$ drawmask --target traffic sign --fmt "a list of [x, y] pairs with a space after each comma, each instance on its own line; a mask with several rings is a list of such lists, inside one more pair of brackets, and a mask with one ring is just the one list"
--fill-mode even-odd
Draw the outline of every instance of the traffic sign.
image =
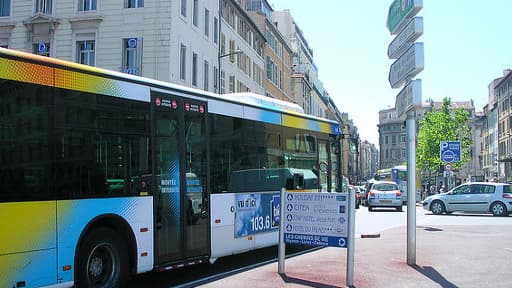
[[409, 49], [392, 64], [390, 68], [389, 75], [389, 82], [392, 88], [398, 88], [402, 86], [405, 82], [407, 78], [412, 78], [424, 69], [424, 47], [422, 42], [412, 44]]
[[423, 17], [415, 17], [410, 20], [403, 30], [395, 38], [388, 46], [388, 55], [389, 59], [396, 59], [400, 56], [406, 51], [410, 44], [417, 40], [423, 33]]
[[400, 32], [404, 25], [406, 19], [413, 17], [422, 9], [422, 0], [394, 0], [390, 6], [388, 12], [387, 22], [387, 26], [391, 34], [395, 35]]
[[441, 141], [440, 144], [440, 155], [441, 161], [448, 163], [456, 162], [460, 162], [461, 158], [461, 145], [460, 141]]
[[445, 167], [445, 171], [451, 171], [452, 169], [452, 164], [450, 163], [446, 163], [444, 169]]
[[318, 246], [347, 247], [348, 235], [348, 193], [319, 193], [287, 192], [284, 201], [285, 214], [283, 218], [284, 236], [285, 243]]
[[406, 113], [413, 108], [421, 105], [421, 79], [412, 80], [412, 81], [402, 89], [396, 97], [395, 108], [398, 119], [402, 114]]

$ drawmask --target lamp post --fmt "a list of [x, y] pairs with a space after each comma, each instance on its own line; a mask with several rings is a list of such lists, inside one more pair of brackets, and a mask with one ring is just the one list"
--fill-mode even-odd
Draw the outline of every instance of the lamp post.
[[217, 87], [219, 95], [221, 91], [220, 81], [221, 83], [221, 60], [222, 58], [234, 55], [242, 54], [243, 53], [242, 51], [237, 49], [225, 54], [220, 54], [220, 50], [219, 48], [218, 63], [218, 68], [219, 70], [217, 79]]

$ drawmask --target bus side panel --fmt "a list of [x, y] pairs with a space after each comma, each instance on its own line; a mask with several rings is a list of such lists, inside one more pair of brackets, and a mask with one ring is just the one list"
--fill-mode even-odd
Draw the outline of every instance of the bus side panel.
[[211, 194], [211, 257], [215, 259], [220, 257], [248, 251], [254, 249], [254, 241], [252, 236], [235, 238], [235, 209], [236, 211], [235, 198], [235, 193], [224, 193], [220, 194]]
[[16, 287], [16, 283], [23, 281], [26, 287], [41, 286], [55, 284], [57, 279], [55, 270], [56, 260], [56, 227], [55, 222], [56, 212], [55, 201], [33, 201], [35, 202], [7, 203], [0, 203], [0, 287]]
[[[126, 197], [124, 198], [86, 199], [80, 200], [66, 200], [58, 201], [57, 205], [58, 229], [58, 243], [59, 247], [57, 269], [59, 278], [65, 282], [74, 280], [74, 263], [75, 249], [78, 249], [77, 245], [82, 232], [91, 221], [101, 215], [112, 214], [117, 215], [125, 219], [130, 226], [135, 236], [137, 244], [137, 272], [140, 273], [152, 270], [154, 261], [153, 230], [153, 197]], [[67, 271], [63, 271], [63, 267], [70, 264], [73, 269]], [[146, 252], [148, 256], [140, 256]]]

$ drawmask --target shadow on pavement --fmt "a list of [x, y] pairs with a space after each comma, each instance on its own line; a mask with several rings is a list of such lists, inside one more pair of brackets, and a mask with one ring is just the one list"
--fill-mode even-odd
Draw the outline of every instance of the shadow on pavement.
[[457, 288], [459, 287], [449, 281], [434, 268], [430, 266], [425, 266], [411, 265], [412, 268], [424, 275], [444, 288]]
[[303, 285], [308, 287], [325, 288], [338, 288], [342, 286], [336, 286], [325, 284], [314, 282], [297, 278], [293, 277], [286, 276], [286, 274], [280, 274], [280, 276], [285, 283], [291, 283]]

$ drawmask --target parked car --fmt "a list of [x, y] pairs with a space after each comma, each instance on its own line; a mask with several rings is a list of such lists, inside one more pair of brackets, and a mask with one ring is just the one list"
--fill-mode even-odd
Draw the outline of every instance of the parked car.
[[368, 190], [367, 201], [368, 211], [372, 211], [376, 207], [393, 207], [398, 211], [402, 211], [402, 193], [396, 183], [391, 181], [377, 181], [372, 184], [369, 191]]
[[424, 209], [428, 210], [437, 215], [444, 213], [450, 214], [455, 211], [478, 212], [490, 212], [495, 216], [505, 216], [512, 213], [512, 184], [502, 183], [480, 182], [475, 182], [471, 183], [465, 183], [452, 189], [445, 193], [437, 194], [428, 197], [424, 200], [423, 205]]
[[371, 179], [363, 186], [363, 187], [361, 195], [361, 203], [363, 206], [367, 206], [369, 204], [367, 203], [368, 197], [368, 192], [370, 191], [371, 187], [377, 180]]

